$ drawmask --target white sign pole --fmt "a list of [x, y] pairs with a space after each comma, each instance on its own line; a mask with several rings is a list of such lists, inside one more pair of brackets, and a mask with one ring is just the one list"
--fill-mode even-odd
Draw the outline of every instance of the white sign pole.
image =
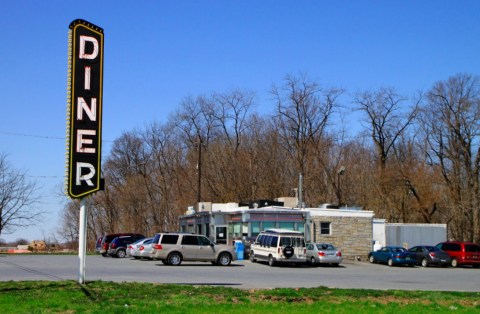
[[80, 199], [80, 204], [79, 227], [79, 250], [78, 254], [79, 258], [79, 272], [78, 281], [81, 285], [85, 283], [85, 268], [86, 246], [86, 238], [87, 240], [86, 231], [86, 222], [87, 218], [86, 211], [86, 198], [84, 197]]

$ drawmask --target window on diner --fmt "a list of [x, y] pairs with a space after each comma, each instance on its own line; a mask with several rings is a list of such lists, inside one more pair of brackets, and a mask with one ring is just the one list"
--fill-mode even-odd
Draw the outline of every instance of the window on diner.
[[271, 229], [276, 228], [276, 223], [274, 222], [263, 222], [263, 230]]
[[260, 222], [251, 222], [251, 236], [253, 237], [257, 236], [260, 232]]
[[331, 223], [329, 222], [321, 222], [320, 225], [320, 234], [323, 235], [330, 235], [331, 233]]
[[280, 221], [279, 226], [281, 229], [294, 230], [294, 223], [292, 222], [281, 222]]

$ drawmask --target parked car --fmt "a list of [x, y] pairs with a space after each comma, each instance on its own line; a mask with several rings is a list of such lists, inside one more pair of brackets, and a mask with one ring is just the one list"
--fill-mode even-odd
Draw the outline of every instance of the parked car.
[[422, 246], [416, 246], [409, 249], [409, 252], [416, 254], [416, 264], [425, 267], [432, 265], [448, 266], [451, 262], [451, 259], [447, 252], [443, 251], [437, 247], [421, 245]]
[[114, 238], [110, 244], [109, 243], [108, 255], [115, 257], [122, 258], [126, 257], [126, 251], [128, 246], [133, 243], [140, 239], [146, 238], [142, 235], [124, 235], [126, 236], [121, 236]]
[[460, 265], [470, 265], [479, 269], [480, 265], [480, 245], [470, 242], [450, 241], [445, 242], [437, 243], [436, 247], [448, 253], [451, 259], [451, 266], [456, 267]]
[[341, 251], [331, 244], [325, 243], [308, 243], [306, 246], [306, 258], [308, 262], [312, 265], [325, 264], [329, 264], [337, 266], [341, 263], [343, 259]]
[[136, 236], [142, 236], [140, 237], [145, 238], [143, 235], [135, 233], [116, 233], [112, 234], [107, 234], [103, 236], [101, 242], [101, 247], [96, 251], [105, 257], [109, 255], [108, 254], [109, 245], [114, 238], [121, 236], [125, 236], [129, 235]]
[[385, 246], [378, 250], [370, 252], [368, 256], [369, 262], [372, 263], [378, 262], [382, 263], [386, 263], [388, 266], [401, 265], [415, 266], [416, 262], [416, 256], [414, 253], [408, 252], [405, 248], [401, 247], [393, 246]]
[[135, 258], [144, 259], [152, 259], [151, 253], [152, 247], [153, 238], [149, 238], [142, 243], [138, 245], [137, 250], [136, 248]]
[[95, 247], [95, 252], [100, 254], [101, 253], [102, 243], [103, 236], [98, 238], [97, 239]]
[[154, 238], [144, 238], [139, 240], [138, 240], [127, 247], [127, 251], [126, 252], [127, 256], [130, 256], [136, 258], [134, 259], [139, 259], [141, 258], [140, 249], [144, 244], [148, 240], [150, 244], [153, 239]]
[[157, 233], [152, 242], [151, 258], [160, 260], [167, 265], [180, 265], [184, 261], [201, 261], [224, 266], [228, 266], [232, 261], [236, 260], [236, 254], [234, 246], [221, 245], [217, 245], [205, 236], [196, 234], [178, 233]]
[[302, 232], [283, 229], [269, 229], [261, 232], [257, 237], [254, 243], [252, 243], [250, 250], [250, 261], [255, 262], [258, 260], [268, 261], [269, 266], [273, 266], [279, 262], [306, 263], [306, 249], [304, 235]]

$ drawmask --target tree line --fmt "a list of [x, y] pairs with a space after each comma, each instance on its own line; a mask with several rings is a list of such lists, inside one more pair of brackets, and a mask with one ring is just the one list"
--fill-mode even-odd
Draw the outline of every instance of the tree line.
[[[463, 73], [435, 83], [429, 90], [413, 95], [403, 95], [390, 86], [350, 94], [340, 87], [325, 87], [304, 74], [287, 76], [270, 90], [272, 113], [261, 115], [255, 111], [256, 95], [253, 91], [236, 90], [186, 97], [164, 123], [154, 121], [142, 128], [124, 132], [114, 143], [103, 164], [105, 190], [88, 198], [88, 239], [96, 238], [105, 233], [133, 231], [152, 236], [155, 232], [178, 230], [178, 216], [183, 214], [187, 207], [203, 201], [220, 203], [293, 196], [301, 174], [303, 178], [303, 200], [309, 208], [324, 203], [337, 203], [341, 205], [359, 206], [390, 222], [417, 223], [447, 223], [449, 239], [480, 241], [480, 196], [479, 181], [480, 161], [479, 146], [480, 82], [478, 76]], [[78, 203], [72, 200], [64, 208], [60, 233], [66, 240], [75, 242], [78, 236]], [[352, 119], [348, 112], [353, 112], [360, 118]]]

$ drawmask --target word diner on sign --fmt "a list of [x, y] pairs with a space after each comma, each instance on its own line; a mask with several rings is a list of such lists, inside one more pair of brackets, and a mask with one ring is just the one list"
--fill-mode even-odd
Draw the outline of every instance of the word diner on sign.
[[103, 73], [103, 52], [104, 38], [103, 29], [84, 20], [78, 19], [72, 22], [69, 27], [69, 55], [68, 60], [69, 70], [67, 101], [67, 194], [73, 198], [80, 198], [102, 189], [101, 168], [101, 148]]

